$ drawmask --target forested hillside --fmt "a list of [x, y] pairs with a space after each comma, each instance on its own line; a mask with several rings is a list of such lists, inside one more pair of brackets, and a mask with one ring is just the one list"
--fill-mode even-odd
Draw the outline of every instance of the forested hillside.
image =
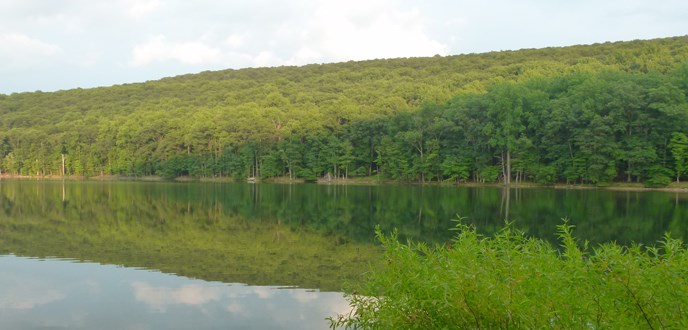
[[61, 175], [63, 154], [68, 175], [90, 176], [103, 175], [139, 176], [143, 175], [246, 178], [287, 176], [293, 178], [345, 177], [379, 175], [383, 178], [411, 181], [517, 181], [603, 183], [614, 181], [640, 181], [659, 186], [686, 176], [688, 167], [688, 36], [662, 39], [442, 57], [378, 60], [304, 66], [215, 71], [140, 83], [90, 89], [0, 95], [0, 169], [5, 173], [36, 176]]

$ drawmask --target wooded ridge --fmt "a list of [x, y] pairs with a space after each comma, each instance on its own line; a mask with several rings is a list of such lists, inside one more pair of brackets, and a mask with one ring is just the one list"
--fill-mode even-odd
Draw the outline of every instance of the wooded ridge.
[[0, 94], [0, 168], [3, 173], [38, 176], [62, 175], [64, 154], [64, 174], [80, 176], [115, 175], [137, 176], [141, 175], [248, 178], [290, 177], [308, 179], [379, 175], [388, 179], [425, 182], [450, 180], [488, 182], [534, 181], [602, 184], [613, 181], [637, 181], [662, 186], [686, 176], [688, 164], [688, 36], [661, 39], [426, 58], [409, 58], [285, 67], [214, 71], [117, 86], [52, 92]]

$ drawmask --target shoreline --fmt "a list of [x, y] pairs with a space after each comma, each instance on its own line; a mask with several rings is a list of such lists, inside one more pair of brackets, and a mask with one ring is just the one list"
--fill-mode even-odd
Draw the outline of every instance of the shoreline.
[[[250, 183], [300, 184], [309, 183], [324, 185], [408, 185], [431, 186], [462, 187], [485, 187], [504, 188], [504, 184], [494, 183], [481, 183], [469, 182], [465, 183], [445, 182], [428, 182], [424, 183], [403, 181], [384, 180], [373, 177], [323, 180], [322, 179], [311, 181], [303, 179], [292, 179], [283, 177], [251, 180]], [[246, 182], [246, 180], [240, 180], [229, 177], [209, 177], [205, 178], [187, 177], [166, 178], [157, 176], [129, 176], [107, 175], [89, 177], [81, 176], [37, 176], [11, 175], [4, 173], [0, 175], [0, 182], [4, 180], [67, 181], [129, 181], [152, 182], [215, 182], [219, 183], [236, 182]], [[688, 182], [677, 183], [673, 182], [666, 187], [657, 188], [645, 187], [639, 183], [628, 183], [624, 182], [612, 183], [607, 186], [598, 186], [587, 184], [561, 184], [547, 185], [528, 182], [510, 184], [510, 188], [547, 188], [567, 190], [602, 190], [625, 191], [654, 191], [684, 193], [688, 193]]]

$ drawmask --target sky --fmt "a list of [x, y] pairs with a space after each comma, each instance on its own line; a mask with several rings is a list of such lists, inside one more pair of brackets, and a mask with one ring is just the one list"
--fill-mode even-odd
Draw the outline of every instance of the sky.
[[461, 54], [574, 45], [688, 35], [688, 1], [680, 0], [319, 0], [292, 0], [288, 1], [254, 0], [0, 0], [0, 94], [30, 91], [50, 91], [140, 82], [201, 71], [339, 62], [355, 60]]

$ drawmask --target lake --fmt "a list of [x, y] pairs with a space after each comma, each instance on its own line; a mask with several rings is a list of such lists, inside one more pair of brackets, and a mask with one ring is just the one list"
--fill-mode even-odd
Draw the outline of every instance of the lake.
[[372, 232], [377, 224], [385, 233], [397, 228], [401, 238], [443, 244], [449, 241], [457, 214], [486, 235], [502, 228], [506, 217], [527, 234], [556, 242], [555, 227], [567, 218], [578, 238], [595, 243], [607, 242], [655, 244], [668, 231], [674, 238], [688, 238], [688, 193], [528, 188], [513, 189], [403, 185], [349, 186], [304, 184], [189, 183], [14, 181], [0, 181], [0, 328], [37, 329], [59, 328], [144, 329], [232, 328], [241, 329], [327, 329], [325, 317], [348, 311], [341, 292], [345, 284], [359, 280], [361, 273], [376, 263], [381, 251]]

